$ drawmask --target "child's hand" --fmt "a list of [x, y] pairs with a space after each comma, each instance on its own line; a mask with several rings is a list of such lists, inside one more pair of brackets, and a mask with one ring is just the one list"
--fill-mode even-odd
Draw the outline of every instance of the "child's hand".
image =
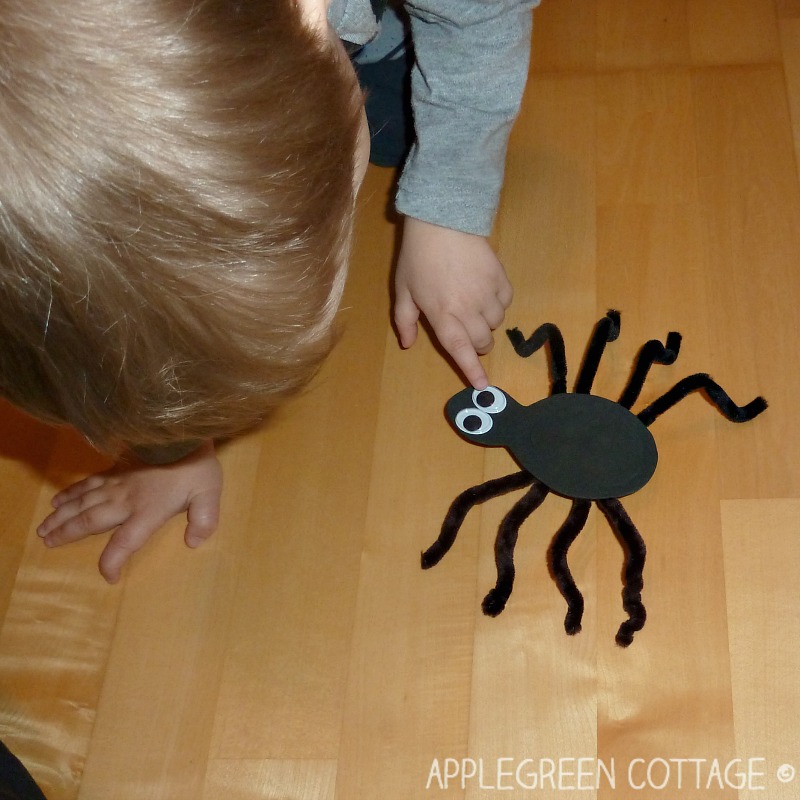
[[213, 533], [218, 524], [222, 477], [222, 471], [215, 454], [213, 442], [206, 442], [188, 456], [173, 464], [162, 466], [122, 464], [107, 472], [92, 476], [55, 495], [51, 503], [56, 510], [43, 521], [37, 531], [48, 547], [55, 547], [116, 528], [100, 557], [99, 570], [108, 583], [116, 583], [120, 577], [122, 568], [132, 553], [140, 549], [154, 532], [174, 516], [186, 511], [188, 520], [184, 539], [189, 548], [198, 546]]
[[492, 331], [501, 325], [507, 308], [511, 303], [513, 292], [502, 265], [484, 237], [448, 229], [408, 217], [405, 221], [402, 244], [395, 279], [396, 294], [394, 318], [402, 347], [409, 347], [416, 341], [418, 320], [421, 313], [426, 317], [440, 343], [451, 356], [471, 384], [478, 389], [485, 388], [489, 381], [477, 355], [489, 353], [493, 345]]

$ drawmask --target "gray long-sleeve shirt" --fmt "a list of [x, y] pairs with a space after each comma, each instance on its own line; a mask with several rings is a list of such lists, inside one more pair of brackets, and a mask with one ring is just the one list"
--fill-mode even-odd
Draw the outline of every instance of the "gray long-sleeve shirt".
[[[416, 62], [412, 74], [412, 101], [416, 138], [401, 175], [396, 201], [400, 213], [450, 228], [481, 235], [490, 234], [502, 186], [506, 149], [511, 127], [518, 112], [528, 72], [531, 31], [531, 11], [540, 0], [404, 0], [410, 17]], [[328, 19], [341, 38], [363, 45], [375, 35], [377, 27], [370, 0], [332, 0]]]

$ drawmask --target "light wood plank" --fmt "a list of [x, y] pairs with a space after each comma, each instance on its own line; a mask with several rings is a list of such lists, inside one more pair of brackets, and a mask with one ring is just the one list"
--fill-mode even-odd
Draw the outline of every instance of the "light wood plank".
[[23, 530], [25, 546], [0, 635], [0, 684], [2, 688], [2, 715], [0, 719], [0, 737], [26, 765], [47, 794], [48, 800], [71, 800], [76, 797], [93, 732], [96, 709], [114, 633], [122, 587], [107, 587], [96, 569], [103, 542], [98, 539], [86, 540], [64, 548], [46, 549], [31, 528], [47, 515], [51, 496], [59, 489], [75, 481], [87, 465], [96, 472], [108, 464], [98, 457], [70, 431], [60, 431], [57, 436], [52, 460], [43, 478], [31, 523]]
[[743, 800], [749, 800], [766, 795], [777, 800], [797, 797], [797, 777], [782, 783], [778, 773], [783, 764], [793, 768], [780, 773], [788, 779], [799, 766], [795, 744], [800, 698], [796, 678], [800, 665], [796, 644], [800, 636], [800, 623], [795, 612], [797, 575], [800, 568], [800, 554], [797, 543], [800, 502], [796, 499], [730, 500], [722, 503], [725, 578], [728, 589], [728, 626], [730, 633], [737, 753], [741, 759], [759, 759], [757, 766], [764, 776], [751, 781], [738, 796]]
[[536, 72], [592, 72], [596, 67], [597, 41], [597, 0], [560, 0], [556, 2], [544, 0], [534, 13], [534, 24], [531, 69]]
[[690, 62], [690, 49], [687, 25], [687, 0], [640, 0], [635, 5], [624, 0], [598, 0], [598, 52], [597, 65], [599, 69], [644, 68], [685, 65]]
[[800, 428], [786, 424], [785, 410], [794, 406], [797, 389], [797, 376], [781, 366], [794, 362], [800, 329], [800, 318], [795, 298], [797, 254], [800, 250], [800, 199], [782, 71], [776, 66], [700, 71], [694, 78], [700, 180], [709, 298], [715, 298], [706, 311], [712, 320], [712, 363], [715, 376], [737, 402], [744, 403], [763, 393], [773, 408], [753, 425], [739, 428], [720, 419], [720, 459], [734, 467], [723, 472], [722, 494], [727, 498], [750, 496], [794, 496], [799, 490], [800, 473], [793, 467], [800, 442]]
[[34, 521], [34, 513], [41, 489], [42, 477], [51, 456], [56, 436], [55, 432], [4, 402], [0, 414], [0, 506], [4, 510], [0, 527], [0, 539], [3, 543], [0, 553], [0, 619], [4, 618], [12, 593], [16, 576], [24, 552], [27, 535]]
[[778, 16], [783, 19], [800, 18], [800, 0], [775, 0]]
[[[494, 619], [481, 615], [479, 602], [496, 581], [493, 545], [499, 524], [517, 496], [493, 500], [481, 510], [478, 585], [474, 605], [476, 623], [469, 754], [486, 765], [486, 784], [512, 786], [519, 792], [533, 780], [523, 765], [520, 778], [498, 780], [497, 773], [506, 763], [514, 770], [534, 758], [534, 775], [539, 758], [592, 757], [596, 754], [596, 699], [592, 688], [596, 677], [596, 573], [594, 520], [590, 522], [570, 552], [570, 564], [576, 579], [588, 598], [584, 631], [575, 638], [566, 637], [563, 627], [565, 603], [545, 566], [549, 542], [571, 506], [564, 500], [553, 496], [522, 525], [516, 557], [517, 576], [514, 591], [503, 614]], [[595, 318], [595, 84], [583, 76], [549, 75], [532, 79], [526, 112], [514, 134], [498, 240], [499, 249], [516, 289], [509, 320], [527, 335], [538, 325], [549, 320], [561, 326], [573, 377]], [[524, 361], [515, 354], [505, 337], [499, 336], [492, 358], [491, 378], [525, 405], [545, 396], [549, 389], [544, 352]], [[496, 477], [517, 469], [504, 451], [490, 451], [485, 458], [485, 478]], [[469, 781], [466, 798], [485, 797], [478, 779]]]
[[214, 760], [209, 765], [209, 772], [202, 800], [287, 800], [334, 800], [336, 761], [298, 761], [250, 760], [238, 759], [234, 760]]
[[[387, 345], [366, 522], [367, 536], [362, 557], [353, 642], [342, 729], [336, 797], [402, 798], [423, 792], [434, 759], [466, 756], [472, 664], [476, 538], [474, 518], [465, 525], [461, 539], [441, 564], [427, 573], [419, 568], [419, 555], [436, 537], [450, 501], [461, 490], [481, 480], [481, 452], [464, 452], [460, 441], [442, 421], [442, 401], [461, 387], [456, 376], [440, 369], [440, 357], [424, 338], [409, 352], [397, 352], [391, 333]], [[414, 384], [420, 391], [407, 391]]]
[[[643, 596], [649, 619], [631, 647], [623, 651], [612, 643], [616, 627], [625, 617], [617, 588], [623, 555], [604, 520], [598, 523], [598, 581], [603, 578], [599, 601], [598, 686], [602, 686], [598, 711], [598, 751], [603, 761], [617, 763], [625, 786], [640, 785], [643, 777], [636, 762], [685, 757], [731, 758], [735, 755], [726, 631], [717, 622], [726, 605], [722, 571], [709, 574], [709, 566], [722, 558], [717, 507], [706, 500], [718, 491], [715, 420], [709, 407], [694, 400], [675, 408], [651, 425], [660, 452], [658, 470], [649, 485], [623, 502], [648, 547]], [[598, 282], [602, 296], [623, 310], [621, 339], [609, 346], [598, 382], [598, 391], [609, 396], [620, 394], [638, 349], [649, 337], [665, 341], [668, 330], [678, 330], [684, 337], [682, 350], [674, 366], [654, 365], [636, 408], [642, 408], [688, 373], [707, 370], [710, 360], [708, 318], [695, 312], [708, 302], [698, 179], [692, 83], [690, 71], [681, 69], [607, 75], [599, 81], [598, 181], [602, 191], [598, 217]], [[735, 797], [734, 790], [684, 784], [680, 797]], [[669, 703], [652, 702], [653, 670]], [[602, 787], [599, 798], [616, 797], [618, 788]], [[669, 785], [677, 791], [674, 774]]]
[[795, 153], [796, 168], [800, 171], [800, 11], [795, 17], [782, 21], [780, 30], [785, 74], [791, 116]]
[[672, 203], [692, 203], [697, 194], [696, 163], [693, 122], [693, 108], [689, 74], [687, 70], [650, 70], [646, 72], [626, 72], [604, 76], [598, 79], [598, 200], [600, 206], [638, 204], [656, 206]]
[[688, 16], [691, 51], [694, 63], [701, 65], [775, 62], [780, 60], [780, 49], [774, 0], [688, 0]]

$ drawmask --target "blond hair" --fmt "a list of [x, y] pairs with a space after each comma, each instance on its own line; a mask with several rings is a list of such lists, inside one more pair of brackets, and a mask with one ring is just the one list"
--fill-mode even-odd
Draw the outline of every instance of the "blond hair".
[[100, 449], [114, 450], [126, 444], [154, 445], [231, 435], [258, 422], [269, 408], [306, 383], [332, 345], [332, 323], [341, 292], [351, 224], [359, 99], [352, 75], [336, 47], [303, 26], [293, 0], [0, 0], [0, 393], [37, 416], [72, 424]]

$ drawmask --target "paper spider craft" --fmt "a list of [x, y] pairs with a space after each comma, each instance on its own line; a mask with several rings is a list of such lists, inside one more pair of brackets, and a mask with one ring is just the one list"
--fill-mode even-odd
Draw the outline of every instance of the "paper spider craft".
[[568, 550], [586, 523], [592, 502], [597, 503], [625, 549], [623, 607], [628, 615], [616, 634], [616, 643], [626, 648], [645, 624], [646, 612], [641, 597], [646, 550], [644, 541], [618, 499], [641, 489], [652, 477], [657, 464], [657, 449], [649, 427], [659, 416], [693, 392], [702, 391], [723, 416], [733, 422], [748, 422], [766, 409], [766, 401], [760, 396], [740, 408], [708, 374], [700, 373], [684, 378], [636, 415], [631, 412], [653, 363], [672, 365], [679, 354], [681, 334], [670, 331], [665, 344], [653, 339], [641, 347], [630, 379], [617, 402], [589, 394], [606, 344], [619, 338], [620, 312], [610, 311], [596, 325], [572, 393], [566, 389], [567, 366], [562, 335], [554, 324], [543, 324], [526, 340], [517, 328], [507, 332], [517, 354], [526, 359], [548, 343], [551, 386], [550, 396], [526, 407], [498, 388], [462, 390], [448, 401], [445, 414], [463, 438], [476, 444], [506, 447], [523, 469], [465, 490], [454, 500], [446, 516], [438, 540], [422, 554], [422, 568], [434, 567], [450, 549], [470, 508], [487, 500], [526, 486], [530, 487], [501, 521], [495, 545], [497, 584], [483, 599], [483, 613], [494, 617], [503, 611], [512, 591], [515, 572], [513, 557], [520, 527], [551, 492], [572, 499], [572, 510], [554, 537], [548, 551], [548, 566], [567, 605], [564, 627], [568, 635], [579, 633], [585, 604], [567, 564]]

